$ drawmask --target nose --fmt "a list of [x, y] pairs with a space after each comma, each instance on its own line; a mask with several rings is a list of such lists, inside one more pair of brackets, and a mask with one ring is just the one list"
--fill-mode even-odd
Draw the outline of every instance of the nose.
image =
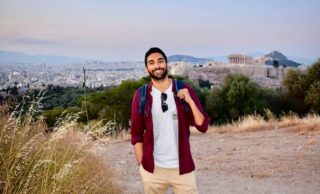
[[155, 68], [159, 68], [159, 63], [157, 61], [155, 64]]

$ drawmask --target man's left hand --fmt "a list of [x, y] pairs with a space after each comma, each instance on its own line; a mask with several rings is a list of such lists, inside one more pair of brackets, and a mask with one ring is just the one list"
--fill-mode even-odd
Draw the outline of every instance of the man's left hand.
[[189, 104], [193, 102], [193, 100], [190, 95], [188, 89], [184, 88], [185, 89], [180, 89], [177, 94], [177, 97], [181, 99], [183, 99]]

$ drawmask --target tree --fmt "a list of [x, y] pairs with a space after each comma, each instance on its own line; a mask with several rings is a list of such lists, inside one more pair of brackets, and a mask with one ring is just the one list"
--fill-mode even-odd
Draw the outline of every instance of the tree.
[[[131, 105], [133, 97], [135, 90], [144, 84], [149, 82], [151, 80], [145, 77], [137, 81], [127, 80], [122, 82], [119, 86], [108, 88], [101, 92], [94, 93], [87, 97], [87, 107], [88, 111], [89, 119], [97, 119], [106, 121], [114, 120], [118, 123], [121, 128], [129, 128], [129, 122], [131, 111]], [[84, 106], [83, 98], [80, 105]]]
[[311, 110], [316, 111], [314, 112], [320, 113], [320, 81], [315, 81], [317, 82], [312, 83], [309, 89], [306, 93], [305, 102], [309, 105], [311, 106]]
[[43, 114], [44, 118], [45, 116], [45, 121], [49, 128], [54, 127], [54, 126], [56, 122], [58, 117], [63, 113], [64, 109], [60, 108], [53, 108], [55, 109], [44, 111]]
[[287, 73], [285, 79], [284, 77], [283, 84], [284, 86], [287, 90], [289, 96], [298, 99], [303, 99], [304, 97], [304, 92], [307, 87], [306, 76], [300, 71], [298, 71], [290, 69]]
[[318, 113], [320, 113], [320, 60], [318, 60], [315, 64], [310, 67], [307, 72], [307, 76], [306, 81], [309, 87], [308, 88], [305, 93], [305, 103], [310, 106], [312, 110]]
[[307, 74], [307, 84], [310, 85], [315, 82], [320, 81], [320, 62], [318, 59], [318, 61], [309, 68], [308, 67]]
[[233, 75], [229, 75], [225, 78], [221, 88], [217, 88], [213, 90], [211, 94], [208, 98], [206, 102], [207, 111], [212, 117], [214, 122], [218, 123], [222, 123], [230, 121], [238, 118], [245, 115], [257, 113], [263, 114], [264, 110], [267, 106], [267, 102], [265, 99], [264, 91], [262, 89], [258, 84], [252, 81], [244, 75], [240, 74], [235, 74]]
[[319, 98], [320, 66], [320, 61], [318, 61], [314, 64], [308, 68], [306, 72], [302, 72], [298, 70], [289, 70], [284, 80], [283, 84], [286, 90], [286, 94], [288, 98], [288, 103], [290, 103], [292, 109], [296, 112], [300, 114], [304, 114], [312, 110], [313, 110], [319, 113], [320, 112], [319, 105]]

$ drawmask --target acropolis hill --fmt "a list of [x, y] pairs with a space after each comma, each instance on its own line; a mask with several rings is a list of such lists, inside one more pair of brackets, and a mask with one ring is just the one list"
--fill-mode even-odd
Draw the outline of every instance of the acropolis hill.
[[281, 87], [282, 81], [286, 74], [289, 69], [297, 69], [301, 64], [295, 62], [287, 59], [284, 55], [276, 51], [274, 51], [269, 54], [260, 57], [254, 58], [253, 57], [239, 54], [233, 54], [228, 56], [228, 63], [218, 62], [212, 61], [208, 61], [202, 64], [195, 65], [187, 62], [170, 62], [170, 74], [175, 75], [185, 76], [196, 83], [200, 80], [208, 80], [213, 88], [219, 85], [227, 74], [231, 74], [240, 73], [245, 75], [249, 77], [256, 82], [262, 86], [272, 88], [277, 88]]

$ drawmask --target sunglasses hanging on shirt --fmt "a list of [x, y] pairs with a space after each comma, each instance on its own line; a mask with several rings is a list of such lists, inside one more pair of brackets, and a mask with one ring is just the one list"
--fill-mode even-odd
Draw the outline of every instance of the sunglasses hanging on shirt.
[[161, 107], [163, 112], [166, 112], [168, 110], [168, 106], [166, 102], [167, 98], [167, 94], [165, 93], [161, 93]]

